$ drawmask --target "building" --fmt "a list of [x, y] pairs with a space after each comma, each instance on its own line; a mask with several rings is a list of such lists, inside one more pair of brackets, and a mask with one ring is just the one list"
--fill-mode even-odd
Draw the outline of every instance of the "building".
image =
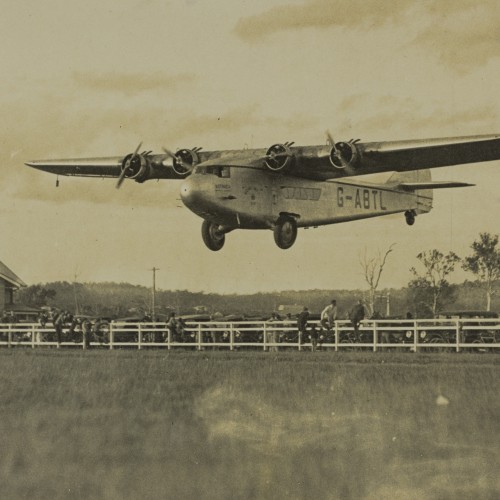
[[4, 264], [0, 260], [0, 312], [7, 310], [13, 310], [14, 302], [14, 292], [20, 288], [27, 285], [12, 271]]

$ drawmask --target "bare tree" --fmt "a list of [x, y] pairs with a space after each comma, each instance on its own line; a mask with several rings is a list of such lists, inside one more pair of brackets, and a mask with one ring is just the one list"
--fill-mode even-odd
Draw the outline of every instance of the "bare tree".
[[446, 278], [454, 271], [455, 265], [461, 260], [455, 253], [451, 251], [446, 255], [435, 249], [427, 251], [417, 254], [417, 258], [425, 269], [420, 274], [413, 266], [410, 270], [414, 276], [414, 279], [410, 281], [409, 286], [411, 288], [422, 289], [430, 292], [430, 307], [435, 317], [443, 292], [450, 286]]
[[363, 270], [363, 273], [365, 280], [369, 286], [367, 306], [369, 310], [370, 315], [373, 315], [374, 311], [374, 306], [376, 294], [376, 291], [380, 282], [381, 276], [387, 260], [388, 256], [393, 250], [395, 243], [390, 245], [390, 246], [382, 256], [380, 249], [375, 257], [369, 257], [366, 248], [364, 254], [360, 258], [360, 264]]
[[465, 271], [470, 271], [478, 277], [481, 285], [485, 290], [486, 294], [486, 310], [491, 311], [491, 299], [496, 291], [494, 288], [495, 282], [500, 279], [500, 251], [497, 247], [499, 236], [486, 233], [480, 233], [479, 240], [474, 241], [471, 247], [473, 251], [472, 255], [464, 259], [463, 267]]

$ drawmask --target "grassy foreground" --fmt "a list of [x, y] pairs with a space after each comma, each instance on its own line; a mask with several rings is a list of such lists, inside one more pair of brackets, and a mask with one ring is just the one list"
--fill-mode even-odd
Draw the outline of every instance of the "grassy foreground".
[[497, 355], [302, 352], [278, 353], [185, 352], [24, 350], [0, 350], [0, 498], [185, 499], [285, 498], [448, 499], [462, 498], [495, 499], [500, 497], [499, 463], [500, 372]]

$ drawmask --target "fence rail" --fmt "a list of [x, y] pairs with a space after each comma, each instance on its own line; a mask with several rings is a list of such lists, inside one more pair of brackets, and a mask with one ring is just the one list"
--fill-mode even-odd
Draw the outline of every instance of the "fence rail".
[[368, 320], [363, 321], [356, 331], [349, 321], [336, 321], [334, 327], [328, 330], [321, 327], [317, 321], [311, 321], [305, 334], [299, 334], [295, 321], [230, 321], [186, 322], [181, 331], [171, 331], [165, 323], [125, 323], [113, 322], [86, 339], [81, 331], [64, 328], [58, 337], [53, 327], [43, 327], [36, 323], [0, 324], [0, 347], [11, 348], [21, 346], [36, 348], [52, 347], [77, 348], [129, 348], [192, 349], [196, 350], [213, 349], [241, 350], [248, 349], [270, 351], [290, 349], [303, 350], [368, 350], [375, 351], [397, 350], [413, 352], [456, 351], [496, 351], [500, 346], [500, 323], [498, 319], [473, 319]]

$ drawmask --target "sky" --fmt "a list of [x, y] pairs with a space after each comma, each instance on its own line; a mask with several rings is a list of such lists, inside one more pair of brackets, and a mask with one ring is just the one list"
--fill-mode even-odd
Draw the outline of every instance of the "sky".
[[[226, 293], [240, 293], [300, 289], [366, 289], [360, 262], [361, 255], [375, 256], [394, 244], [379, 287], [405, 287], [419, 252], [434, 249], [466, 256], [480, 232], [499, 233], [500, 161], [432, 170], [434, 179], [470, 182], [476, 187], [435, 191], [434, 209], [408, 228], [402, 214], [300, 231], [295, 246], [285, 251], [276, 248], [271, 231], [235, 231], [227, 235], [224, 249], [213, 253], [201, 242], [201, 219], [181, 205], [178, 181], [125, 182], [119, 191], [114, 180], [61, 177], [57, 189], [55, 176], [23, 166], [28, 160], [127, 155], [142, 141], [145, 149], [155, 150], [200, 146], [207, 150], [267, 147], [277, 142], [294, 141], [297, 145], [324, 144], [326, 129], [338, 140], [384, 141], [499, 133], [500, 5], [496, 0], [425, 0], [421, 1], [321, 0], [183, 1], [137, 0], [70, 2], [62, 0], [28, 1], [3, 4], [0, 25], [2, 76], [0, 83], [0, 189], [0, 259], [29, 284], [53, 281], [111, 281], [150, 285], [155, 266], [157, 288]], [[459, 271], [454, 280], [473, 277]]]

